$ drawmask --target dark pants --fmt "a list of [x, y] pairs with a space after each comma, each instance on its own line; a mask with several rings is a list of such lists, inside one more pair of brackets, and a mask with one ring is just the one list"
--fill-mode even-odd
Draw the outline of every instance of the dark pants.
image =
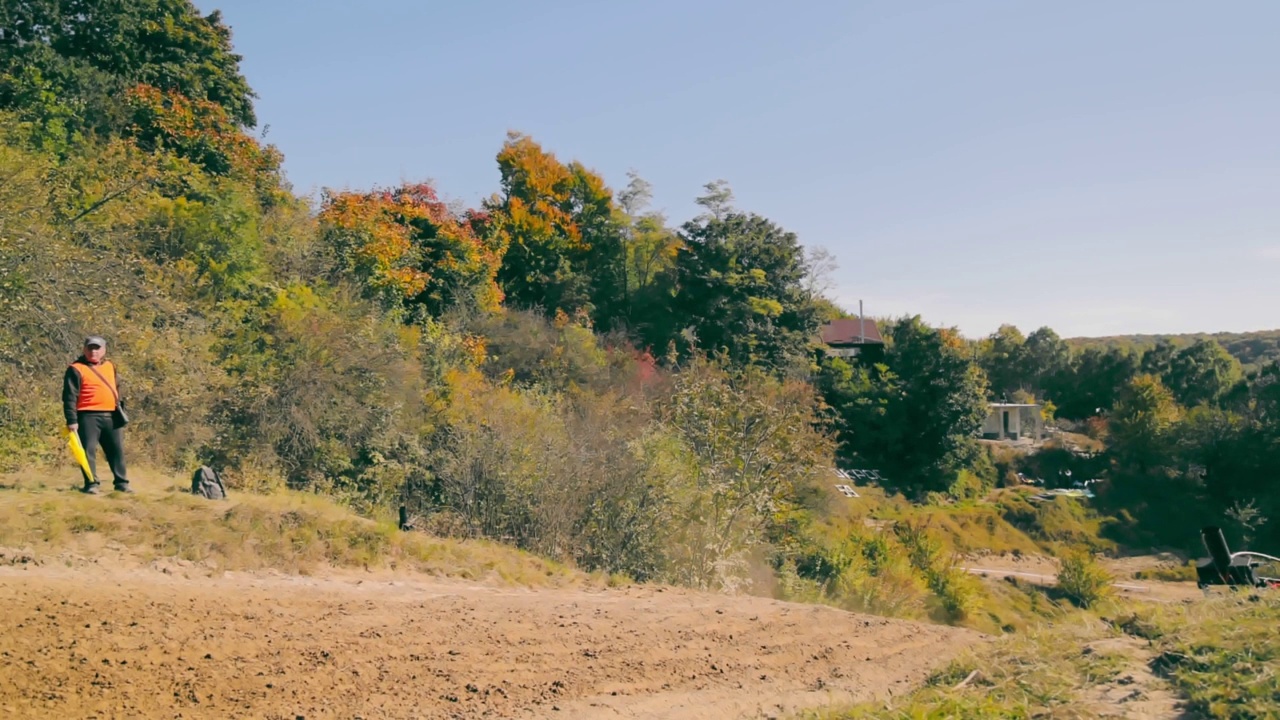
[[[122, 429], [116, 428], [112, 414], [108, 412], [87, 412], [83, 411], [78, 413], [78, 435], [87, 456], [89, 465], [94, 477], [98, 477], [96, 462], [97, 448], [101, 444], [114, 478], [114, 486], [119, 488], [128, 486], [124, 454]], [[85, 478], [86, 487], [93, 480]]]

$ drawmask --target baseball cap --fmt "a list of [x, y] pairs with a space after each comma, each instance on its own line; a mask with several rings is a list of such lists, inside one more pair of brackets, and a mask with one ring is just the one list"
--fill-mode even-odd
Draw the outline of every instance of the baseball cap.
[[88, 336], [84, 342], [84, 346], [87, 347], [91, 346], [106, 347], [106, 340], [100, 336]]

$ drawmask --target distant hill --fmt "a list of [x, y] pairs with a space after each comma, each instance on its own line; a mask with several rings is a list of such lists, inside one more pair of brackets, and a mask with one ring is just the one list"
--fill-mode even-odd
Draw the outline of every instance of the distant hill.
[[1074, 350], [1094, 346], [1124, 349], [1135, 352], [1142, 352], [1167, 339], [1181, 348], [1202, 339], [1215, 339], [1247, 368], [1263, 366], [1272, 362], [1280, 361], [1280, 329], [1240, 333], [1215, 333], [1128, 335], [1089, 338], [1070, 338], [1066, 341]]

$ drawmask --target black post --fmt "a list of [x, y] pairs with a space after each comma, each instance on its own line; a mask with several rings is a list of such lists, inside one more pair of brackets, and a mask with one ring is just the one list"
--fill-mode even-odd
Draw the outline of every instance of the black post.
[[410, 528], [408, 522], [407, 508], [403, 505], [399, 507], [399, 529], [402, 531], [408, 531]]
[[1202, 528], [1202, 539], [1206, 549], [1213, 561], [1216, 568], [1224, 577], [1228, 574], [1231, 561], [1231, 554], [1221, 528], [1213, 526]]

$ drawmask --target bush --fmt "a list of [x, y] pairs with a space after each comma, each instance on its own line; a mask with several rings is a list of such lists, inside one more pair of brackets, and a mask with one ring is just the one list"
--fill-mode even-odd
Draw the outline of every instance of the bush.
[[1073, 552], [1063, 558], [1057, 579], [1059, 590], [1076, 605], [1083, 608], [1093, 607], [1110, 596], [1112, 579], [1109, 573], [1096, 562], [1092, 555], [1082, 552]]
[[923, 574], [927, 586], [937, 599], [948, 620], [963, 620], [979, 607], [981, 599], [981, 591], [977, 581], [943, 555], [943, 546], [939, 539], [922, 528], [900, 523], [895, 529], [895, 534], [906, 550], [912, 565]]
[[989, 489], [991, 485], [983, 480], [979, 475], [967, 470], [962, 470], [957, 473], [955, 480], [948, 489], [948, 494], [958, 502], [972, 501], [980, 499]]

